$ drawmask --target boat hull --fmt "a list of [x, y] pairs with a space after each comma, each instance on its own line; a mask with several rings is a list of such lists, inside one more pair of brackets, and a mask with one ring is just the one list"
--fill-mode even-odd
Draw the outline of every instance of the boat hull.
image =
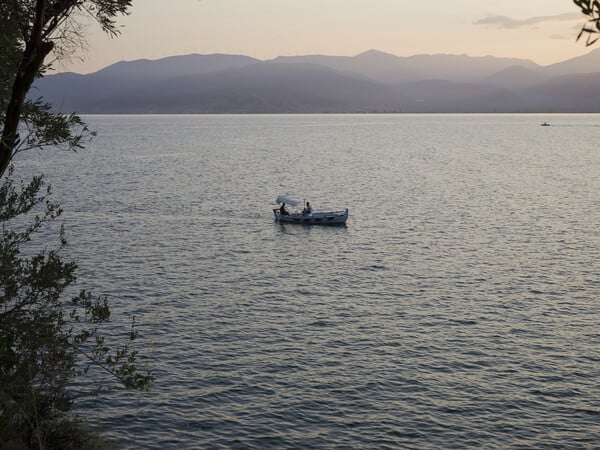
[[273, 209], [275, 221], [283, 223], [292, 223], [306, 225], [345, 225], [348, 217], [348, 208], [343, 211], [323, 212], [317, 212], [310, 214], [297, 214], [281, 215], [279, 209]]

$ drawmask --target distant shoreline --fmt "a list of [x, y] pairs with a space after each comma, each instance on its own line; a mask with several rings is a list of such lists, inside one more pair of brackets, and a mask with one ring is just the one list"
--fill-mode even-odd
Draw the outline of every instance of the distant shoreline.
[[595, 112], [371, 112], [367, 113], [359, 112], [348, 112], [322, 113], [318, 112], [312, 113], [92, 113], [74, 112], [81, 116], [336, 116], [355, 116], [366, 115], [383, 116], [388, 115], [392, 116], [403, 115], [414, 115], [418, 116], [431, 115], [442, 115], [446, 116], [451, 115], [463, 116], [476, 115], [496, 115], [500, 116], [515, 115], [543, 116], [574, 115], [600, 115], [600, 111]]

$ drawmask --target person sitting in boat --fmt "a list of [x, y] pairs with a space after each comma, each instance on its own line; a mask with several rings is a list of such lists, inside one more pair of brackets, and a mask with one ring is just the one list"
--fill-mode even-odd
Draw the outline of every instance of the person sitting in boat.
[[281, 207], [280, 208], [280, 215], [285, 216], [289, 215], [289, 213], [286, 209], [285, 207], [285, 203], [282, 203]]
[[312, 214], [313, 210], [312, 207], [309, 202], [307, 202], [305, 207], [302, 212], [303, 215], [308, 215]]

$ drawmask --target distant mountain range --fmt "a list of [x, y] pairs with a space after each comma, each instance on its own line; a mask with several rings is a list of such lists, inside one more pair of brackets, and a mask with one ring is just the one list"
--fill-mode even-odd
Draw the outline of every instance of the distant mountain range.
[[155, 60], [140, 60], [116, 63], [92, 74], [61, 73], [40, 78], [31, 93], [34, 98], [42, 96], [62, 112], [97, 113], [305, 113], [412, 112], [600, 112], [600, 48], [585, 55], [548, 66], [541, 66], [524, 59], [454, 55], [421, 55], [401, 57], [373, 50], [352, 57], [315, 55], [278, 57], [272, 60], [263, 61], [246, 56], [217, 54], [176, 56]]

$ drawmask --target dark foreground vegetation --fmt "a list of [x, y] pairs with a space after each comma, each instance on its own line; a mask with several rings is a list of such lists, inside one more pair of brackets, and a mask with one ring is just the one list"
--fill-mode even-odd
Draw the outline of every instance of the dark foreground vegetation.
[[18, 181], [11, 163], [17, 154], [30, 150], [47, 151], [52, 148], [77, 151], [92, 134], [78, 116], [53, 113], [50, 106], [41, 100], [26, 100], [34, 79], [41, 77], [49, 66], [46, 60], [63, 57], [78, 49], [82, 41], [77, 22], [82, 14], [91, 14], [106, 32], [116, 35], [115, 16], [128, 12], [131, 2], [127, 0], [29, 0], [0, 2], [0, 109], [2, 128], [0, 144], [0, 364], [0, 448], [15, 449], [35, 448], [74, 449], [107, 447], [97, 434], [88, 430], [83, 421], [72, 413], [75, 394], [70, 390], [75, 379], [90, 385], [96, 393], [116, 382], [128, 388], [146, 389], [152, 378], [150, 374], [138, 371], [137, 352], [130, 347], [137, 335], [134, 322], [124, 342], [114, 346], [104, 337], [110, 331], [110, 310], [106, 298], [96, 298], [84, 290], [77, 292], [74, 286], [76, 263], [64, 260], [61, 254], [66, 244], [65, 233], [57, 222], [63, 210], [50, 199], [51, 191], [40, 174], [27, 182]]

